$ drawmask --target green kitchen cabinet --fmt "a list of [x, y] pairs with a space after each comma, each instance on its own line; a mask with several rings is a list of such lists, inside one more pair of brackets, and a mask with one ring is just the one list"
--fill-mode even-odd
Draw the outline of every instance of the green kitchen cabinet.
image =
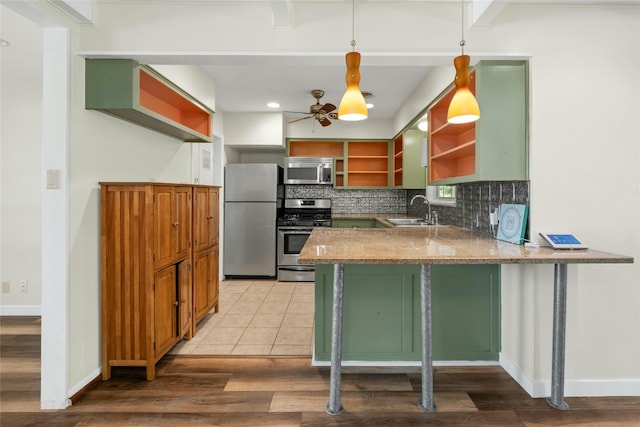
[[212, 125], [213, 111], [151, 68], [129, 59], [85, 59], [85, 108], [100, 111], [178, 139], [188, 142], [213, 142]]
[[[420, 266], [416, 265], [349, 265], [344, 270], [343, 329], [343, 360], [389, 362], [421, 360]], [[434, 360], [460, 360], [497, 361], [500, 348], [500, 265], [433, 265], [432, 270], [432, 332]], [[318, 361], [330, 361], [333, 293], [333, 265], [316, 265], [315, 301], [315, 337], [314, 358]]]
[[512, 181], [528, 179], [528, 61], [480, 61], [471, 72], [470, 90], [474, 92], [480, 107], [480, 119], [475, 122], [460, 124], [447, 124], [447, 110], [456, 88], [452, 85], [429, 107], [429, 156], [428, 185], [445, 185], [481, 181]]
[[422, 189], [426, 188], [426, 167], [422, 165], [422, 151], [423, 139], [426, 144], [426, 132], [410, 129], [397, 136], [393, 142], [394, 156], [393, 160], [394, 166], [393, 184], [395, 188], [414, 189]]

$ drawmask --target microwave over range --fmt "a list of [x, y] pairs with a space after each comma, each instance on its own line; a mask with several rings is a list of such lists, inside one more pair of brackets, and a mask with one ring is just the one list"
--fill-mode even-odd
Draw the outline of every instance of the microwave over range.
[[284, 184], [333, 184], [333, 158], [301, 157], [284, 157]]

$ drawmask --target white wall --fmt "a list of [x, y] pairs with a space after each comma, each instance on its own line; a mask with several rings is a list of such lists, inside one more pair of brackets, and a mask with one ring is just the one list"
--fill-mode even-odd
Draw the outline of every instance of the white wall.
[[[0, 12], [1, 26], [0, 37], [9, 41], [11, 46], [0, 47], [0, 100], [1, 123], [0, 130], [1, 189], [0, 268], [2, 282], [9, 282], [10, 293], [0, 293], [0, 314], [40, 314], [41, 274], [41, 238], [42, 138], [42, 28], [9, 9], [1, 8]], [[18, 285], [21, 280], [28, 280], [28, 292], [21, 292]]]

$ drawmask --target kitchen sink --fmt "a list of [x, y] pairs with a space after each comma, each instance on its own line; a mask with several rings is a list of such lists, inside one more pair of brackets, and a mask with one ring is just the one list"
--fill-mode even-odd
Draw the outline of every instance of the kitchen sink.
[[409, 218], [388, 218], [385, 220], [397, 227], [409, 227], [436, 226], [438, 225], [427, 221], [423, 219]]

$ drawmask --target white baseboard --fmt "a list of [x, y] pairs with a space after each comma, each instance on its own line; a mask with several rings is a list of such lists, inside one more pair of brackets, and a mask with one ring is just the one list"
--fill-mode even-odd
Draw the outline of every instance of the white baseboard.
[[101, 376], [101, 369], [97, 367], [92, 373], [88, 375], [75, 385], [76, 386], [71, 387], [68, 393], [70, 398], [72, 397], [97, 378]]
[[[564, 395], [567, 397], [593, 397], [616, 396], [640, 396], [640, 378], [636, 379], [632, 379], [578, 380], [565, 380], [564, 385]], [[520, 368], [504, 354], [500, 353], [500, 364], [511, 377], [532, 397], [537, 398], [550, 396], [551, 392], [551, 380], [535, 381], [522, 372]]]
[[[385, 368], [390, 367], [396, 368], [401, 367], [421, 367], [421, 361], [342, 361], [340, 366], [351, 367], [381, 367]], [[492, 361], [433, 361], [433, 366], [498, 366], [500, 362]], [[312, 361], [312, 366], [331, 366], [331, 361], [319, 361], [314, 358]]]
[[2, 305], [0, 308], [0, 316], [41, 316], [41, 305]]

